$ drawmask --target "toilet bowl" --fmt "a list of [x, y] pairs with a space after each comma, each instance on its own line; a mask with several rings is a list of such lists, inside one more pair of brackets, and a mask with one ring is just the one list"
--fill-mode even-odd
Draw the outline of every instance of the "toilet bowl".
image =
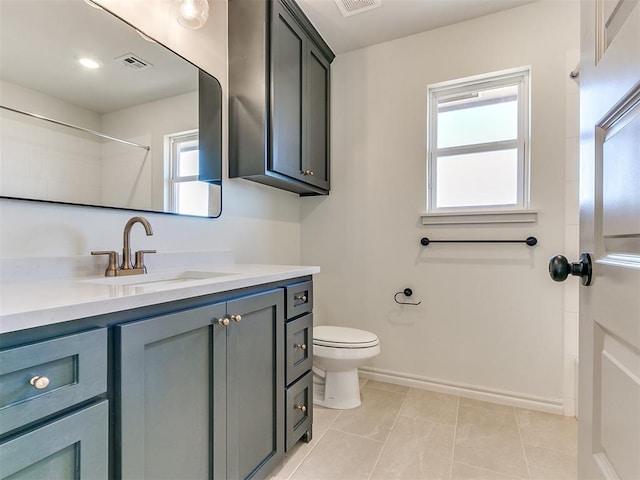
[[380, 353], [379, 338], [374, 334], [367, 331], [345, 327], [329, 326], [318, 326], [313, 329], [313, 368], [314, 404], [335, 409], [348, 409], [358, 407], [361, 403], [358, 375], [358, 368], [366, 363]]

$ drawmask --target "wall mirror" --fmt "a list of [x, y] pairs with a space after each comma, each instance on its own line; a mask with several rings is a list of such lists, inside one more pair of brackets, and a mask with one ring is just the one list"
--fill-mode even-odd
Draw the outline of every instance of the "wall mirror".
[[0, 197], [212, 217], [220, 216], [221, 210], [221, 89], [217, 80], [167, 48], [147, 37], [119, 18], [89, 1], [77, 0], [1, 0], [0, 8]]

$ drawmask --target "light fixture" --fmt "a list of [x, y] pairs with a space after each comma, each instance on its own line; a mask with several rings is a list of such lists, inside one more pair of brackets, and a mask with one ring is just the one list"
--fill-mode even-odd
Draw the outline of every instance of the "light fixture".
[[176, 0], [178, 5], [178, 14], [177, 21], [183, 26], [192, 29], [197, 29], [203, 26], [208, 18], [209, 10], [208, 0]]
[[84, 58], [79, 58], [78, 61], [81, 65], [89, 69], [97, 69], [101, 66], [99, 62], [90, 58], [86, 57], [82, 57]]

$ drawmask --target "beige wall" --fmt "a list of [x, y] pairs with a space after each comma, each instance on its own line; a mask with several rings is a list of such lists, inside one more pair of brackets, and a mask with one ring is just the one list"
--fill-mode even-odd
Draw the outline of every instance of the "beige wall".
[[[497, 14], [337, 56], [332, 68], [332, 192], [328, 198], [308, 198], [303, 201], [302, 240], [302, 263], [322, 265], [315, 284], [315, 322], [369, 329], [380, 336], [382, 352], [371, 364], [368, 373], [393, 381], [563, 412], [563, 334], [563, 288], [549, 279], [546, 266], [550, 256], [564, 249], [565, 159], [569, 122], [577, 118], [577, 111], [567, 106], [567, 54], [579, 47], [579, 1], [542, 1]], [[530, 64], [532, 89], [531, 208], [539, 212], [537, 224], [440, 226], [422, 227], [419, 216], [425, 210], [426, 88], [432, 83]], [[419, 246], [419, 238], [523, 238], [536, 235], [540, 244], [532, 249], [523, 245], [443, 245]], [[411, 286], [419, 306], [399, 306], [393, 302], [394, 293]]]
[[[228, 249], [233, 251], [240, 262], [296, 264], [300, 262], [300, 199], [296, 195], [242, 180], [229, 180], [225, 178], [223, 189], [223, 213], [220, 219], [185, 218], [158, 214], [146, 214], [154, 229], [155, 236], [146, 238], [141, 228], [132, 232], [133, 248], [153, 248], [165, 252]], [[95, 208], [53, 205], [0, 199], [0, 257], [88, 255], [91, 250], [119, 250], [122, 242], [122, 230], [126, 221], [134, 213]], [[226, 0], [211, 0], [210, 19], [202, 29], [193, 31], [182, 27], [176, 22], [172, 10], [175, 2], [164, 0], [131, 1], [127, 0], [103, 0], [101, 3], [144, 32], [160, 41], [217, 77], [223, 87], [223, 158], [227, 159], [227, 98], [227, 35]], [[225, 159], [222, 173], [227, 176], [227, 163]]]

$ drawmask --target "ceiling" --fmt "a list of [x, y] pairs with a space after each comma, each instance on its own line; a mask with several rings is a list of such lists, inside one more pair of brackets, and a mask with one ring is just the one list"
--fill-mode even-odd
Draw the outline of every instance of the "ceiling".
[[437, 28], [531, 3], [536, 0], [383, 0], [380, 7], [364, 11], [347, 17], [343, 16], [334, 0], [296, 0], [299, 5], [335, 53], [339, 54], [376, 44]]

